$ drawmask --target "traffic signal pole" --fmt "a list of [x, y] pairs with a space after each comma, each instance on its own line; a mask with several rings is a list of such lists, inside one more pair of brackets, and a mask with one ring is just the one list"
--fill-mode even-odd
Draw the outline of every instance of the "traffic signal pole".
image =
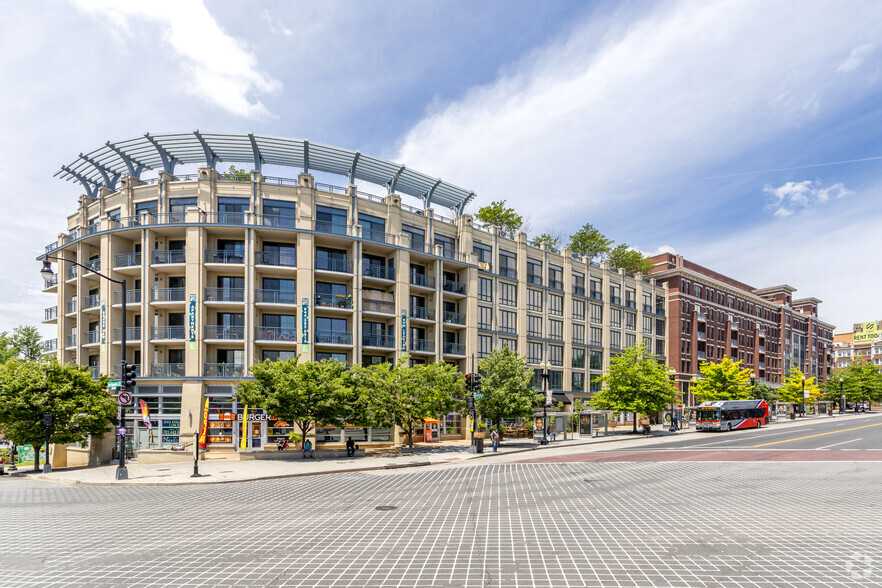
[[[127, 336], [126, 304], [127, 294], [126, 279], [121, 280], [122, 296], [122, 318], [121, 323], [122, 329], [121, 344], [122, 342], [121, 357], [121, 382], [120, 391], [126, 390], [126, 379], [127, 367], [126, 358]], [[120, 404], [118, 413], [119, 417], [117, 435], [119, 439], [119, 463], [115, 477], [116, 480], [128, 480], [127, 470], [125, 463], [125, 430], [124, 411]]]

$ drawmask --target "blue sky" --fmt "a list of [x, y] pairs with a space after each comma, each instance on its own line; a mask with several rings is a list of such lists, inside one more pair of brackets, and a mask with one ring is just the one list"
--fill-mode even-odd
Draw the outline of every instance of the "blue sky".
[[75, 0], [53, 4], [0, 2], [0, 106], [2, 199], [14, 214], [0, 220], [0, 262], [8, 270], [0, 296], [0, 330], [38, 322], [52, 298], [41, 294], [36, 255], [61, 232], [82, 190], [51, 177], [58, 167], [110, 140], [173, 130], [247, 131], [308, 139], [387, 157], [477, 192], [476, 207], [503, 198], [529, 218], [530, 232], [554, 231], [566, 234], [588, 221], [616, 240], [650, 253], [670, 250], [757, 287], [786, 283], [823, 300], [821, 316], [840, 327], [882, 317], [876, 293], [882, 285], [875, 254], [880, 244], [882, 159], [832, 165], [819, 164], [882, 157], [882, 3], [873, 1], [569, 2], [242, 2]]

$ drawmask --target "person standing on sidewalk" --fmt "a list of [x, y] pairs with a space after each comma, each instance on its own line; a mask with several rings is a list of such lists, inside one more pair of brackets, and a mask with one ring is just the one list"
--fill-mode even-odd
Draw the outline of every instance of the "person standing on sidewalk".
[[354, 456], [355, 450], [355, 444], [351, 437], [348, 437], [346, 444], [346, 446], [347, 456], [350, 457]]
[[491, 435], [491, 439], [493, 452], [497, 452], [499, 444], [499, 434], [497, 429], [493, 429]]

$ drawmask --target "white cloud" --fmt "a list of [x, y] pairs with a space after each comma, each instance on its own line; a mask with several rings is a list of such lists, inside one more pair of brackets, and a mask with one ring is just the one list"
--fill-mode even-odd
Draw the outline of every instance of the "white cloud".
[[280, 20], [275, 18], [270, 14], [269, 10], [266, 9], [261, 12], [261, 18], [267, 22], [270, 30], [274, 34], [282, 34], [286, 36], [293, 36], [293, 31], [285, 26]]
[[[568, 38], [553, 43], [506, 69], [493, 83], [473, 89], [456, 102], [436, 106], [403, 137], [394, 159], [476, 191], [480, 204], [503, 197], [533, 219], [538, 230], [566, 218], [573, 224], [597, 217], [614, 202], [617, 207], [636, 206], [642, 200], [658, 202], [669, 188], [748, 155], [826, 117], [832, 117], [867, 96], [871, 84], [835, 75], [836, 64], [858, 43], [881, 35], [882, 3], [852, 3], [848, 20], [832, 18], [843, 10], [834, 2], [763, 2], [683, 0], [648, 12], [643, 9], [594, 17], [574, 30]], [[687, 194], [676, 205], [691, 210], [688, 200], [705, 202], [709, 193]]]
[[840, 73], [847, 73], [852, 71], [861, 66], [865, 59], [875, 48], [875, 43], [868, 43], [857, 47], [852, 50], [849, 55], [838, 67], [836, 71]]
[[839, 199], [854, 193], [841, 183], [836, 183], [823, 188], [819, 181], [806, 180], [799, 182], [789, 181], [775, 189], [769, 185], [764, 186], [763, 192], [769, 196], [770, 200], [768, 207], [772, 210], [775, 217], [783, 218], [791, 215], [795, 212], [828, 202], [830, 198]]
[[[257, 96], [261, 94], [276, 95], [282, 88], [282, 83], [259, 70], [256, 56], [246, 48], [245, 43], [225, 32], [210, 13], [203, 2], [195, 0], [153, 0], [149, 3], [131, 2], [119, 2], [115, 0], [73, 0], [74, 5], [105, 23], [121, 43], [125, 43], [137, 29], [135, 21], [144, 21], [160, 25], [162, 42], [168, 45], [180, 61], [182, 74], [179, 86], [181, 90], [214, 104], [233, 114], [248, 118], [262, 118], [271, 114]], [[127, 35], [120, 35], [117, 28], [124, 30]]]

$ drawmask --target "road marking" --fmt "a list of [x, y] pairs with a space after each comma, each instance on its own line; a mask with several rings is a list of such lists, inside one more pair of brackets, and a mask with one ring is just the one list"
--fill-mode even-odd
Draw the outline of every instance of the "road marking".
[[829, 448], [844, 444], [851, 443], [862, 440], [862, 438], [859, 438], [851, 440], [842, 442], [826, 446], [817, 448], [816, 450], [820, 450], [829, 449]]
[[824, 433], [817, 434], [801, 437], [773, 442], [752, 446], [753, 448], [783, 443], [806, 439], [821, 436], [862, 429], [879, 426], [882, 425], [882, 423], [875, 423], [877, 424], [868, 425], [846, 429], [837, 430]]

